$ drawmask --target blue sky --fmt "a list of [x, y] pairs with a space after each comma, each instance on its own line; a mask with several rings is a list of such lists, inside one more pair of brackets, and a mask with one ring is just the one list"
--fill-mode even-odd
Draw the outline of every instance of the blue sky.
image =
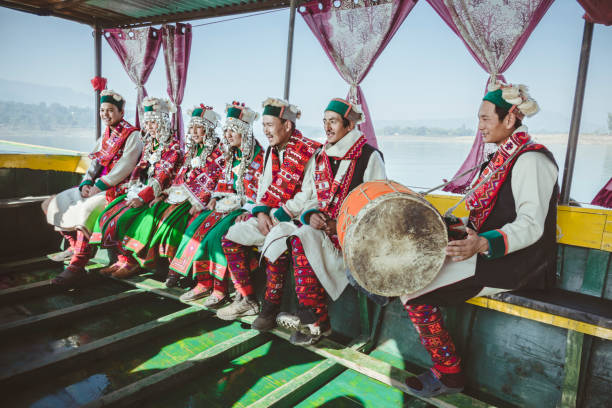
[[[400, 119], [475, 118], [487, 75], [475, 62], [462, 43], [424, 0], [414, 8], [362, 84], [374, 121]], [[209, 26], [195, 27], [184, 108], [203, 102], [222, 112], [225, 103], [238, 99], [257, 109], [266, 96], [282, 96], [289, 10], [283, 11]], [[0, 35], [4, 57], [0, 69], [0, 78], [69, 87], [82, 92], [91, 92], [89, 81], [93, 76], [93, 41], [90, 27], [51, 17], [40, 17], [0, 8]], [[507, 80], [527, 84], [544, 112], [570, 117], [583, 27], [582, 9], [576, 1], [560, 0], [552, 5], [514, 63], [505, 73]], [[335, 70], [303, 20], [298, 15], [296, 22], [291, 100], [303, 109], [302, 123], [316, 125], [320, 123], [322, 110], [330, 98], [346, 95], [348, 87]], [[589, 69], [583, 120], [605, 126], [606, 112], [612, 112], [612, 27], [596, 25]], [[103, 75], [109, 79], [109, 86], [126, 96], [130, 104], [135, 100], [135, 89], [109, 46], [103, 41]], [[162, 53], [146, 86], [151, 96], [166, 96], [166, 83]]]

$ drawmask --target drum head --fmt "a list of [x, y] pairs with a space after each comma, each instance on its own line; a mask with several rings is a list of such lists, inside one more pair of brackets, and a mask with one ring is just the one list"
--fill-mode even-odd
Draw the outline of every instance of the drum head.
[[400, 193], [392, 193], [379, 197], [362, 208], [353, 222], [348, 228], [343, 249], [346, 263], [356, 281], [367, 290], [373, 293], [386, 296], [396, 296], [413, 293], [427, 286], [439, 272], [444, 262], [447, 243], [446, 227], [439, 213], [423, 199]]

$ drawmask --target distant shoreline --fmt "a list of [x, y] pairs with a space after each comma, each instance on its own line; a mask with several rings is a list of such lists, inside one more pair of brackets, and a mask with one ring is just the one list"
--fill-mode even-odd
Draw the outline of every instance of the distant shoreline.
[[[392, 135], [388, 136], [379, 136], [378, 139], [383, 145], [386, 142], [418, 142], [441, 143], [466, 143], [471, 144], [474, 140], [474, 135], [462, 136], [427, 136], [405, 135]], [[612, 135], [602, 134], [579, 134], [579, 144], [608, 145], [612, 145]], [[554, 134], [532, 134], [534, 139], [544, 144], [567, 144], [568, 134], [562, 133], [556, 133]]]

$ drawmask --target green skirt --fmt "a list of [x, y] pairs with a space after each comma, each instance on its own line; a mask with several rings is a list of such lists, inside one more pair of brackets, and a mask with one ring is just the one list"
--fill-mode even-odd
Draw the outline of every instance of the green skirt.
[[118, 245], [122, 242], [127, 231], [140, 214], [148, 210], [148, 206], [144, 205], [136, 208], [131, 208], [127, 206], [126, 194], [118, 197], [107, 206], [102, 212], [98, 218], [94, 226], [94, 230], [91, 236], [89, 243], [93, 245], [100, 245], [105, 248], [113, 247]]
[[224, 254], [221, 241], [238, 216], [244, 212], [241, 208], [226, 214], [215, 212], [203, 212], [191, 222], [185, 233], [174, 258], [170, 265], [170, 269], [182, 275], [187, 276], [195, 264], [194, 275], [203, 274], [209, 274], [222, 281], [227, 273], [227, 260]]
[[123, 245], [126, 250], [130, 251], [141, 266], [145, 267], [155, 260], [156, 254], [168, 258], [173, 257], [186, 229], [191, 217], [189, 211], [192, 206], [188, 201], [175, 205], [160, 201], [137, 216], [127, 231], [123, 240]]

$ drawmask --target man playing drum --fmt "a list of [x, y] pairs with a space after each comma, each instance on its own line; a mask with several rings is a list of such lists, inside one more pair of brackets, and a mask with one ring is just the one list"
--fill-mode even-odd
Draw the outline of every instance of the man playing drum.
[[256, 203], [250, 210], [253, 217], [245, 221], [239, 222], [230, 227], [222, 242], [223, 250], [227, 259], [229, 272], [237, 294], [233, 303], [217, 312], [218, 317], [225, 320], [232, 320], [242, 316], [258, 314], [260, 305], [254, 295], [250, 277], [248, 257], [250, 248], [257, 247], [261, 250], [266, 266], [266, 288], [263, 306], [257, 319], [253, 322], [252, 327], [258, 330], [268, 330], [276, 325], [275, 320], [279, 311], [285, 275], [290, 263], [286, 241], [287, 237], [297, 228], [291, 219], [299, 216], [304, 209], [305, 199], [310, 195], [301, 191], [303, 185], [313, 185], [308, 179], [313, 173], [314, 154], [320, 144], [303, 136], [294, 126], [301, 113], [298, 107], [280, 99], [268, 98], [263, 104], [262, 120], [264, 131], [270, 145], [265, 155], [263, 172], [259, 180]]
[[291, 238], [291, 247], [298, 307], [297, 316], [282, 312], [277, 318], [277, 324], [293, 330], [290, 340], [293, 344], [305, 345], [315, 343], [320, 337], [331, 334], [331, 328], [325, 295], [326, 291], [332, 300], [336, 300], [348, 284], [342, 253], [336, 229], [336, 220], [341, 206], [348, 193], [362, 183], [373, 180], [381, 180], [386, 178], [384, 164], [380, 153], [373, 147], [366, 143], [366, 139], [356, 126], [363, 120], [363, 114], [358, 107], [343, 99], [332, 99], [325, 110], [323, 122], [327, 140], [326, 144], [316, 155], [316, 164], [313, 177], [314, 185], [309, 203], [301, 218], [304, 225], [294, 232]]
[[446, 248], [446, 260], [438, 276], [425, 288], [401, 299], [420, 337], [421, 342], [430, 354], [434, 364], [432, 368], [417, 377], [408, 378], [405, 383], [416, 394], [426, 397], [462, 391], [465, 380], [460, 367], [461, 359], [449, 334], [444, 327], [439, 305], [459, 304], [472, 297], [489, 295], [515, 289], [545, 289], [554, 283], [556, 271], [556, 205], [558, 197], [557, 166], [552, 154], [542, 145], [534, 142], [521, 122], [524, 116], [531, 116], [539, 111], [536, 102], [529, 97], [526, 86], [497, 83], [490, 87], [482, 102], [478, 115], [479, 129], [486, 143], [496, 143], [497, 150], [482, 167], [479, 177], [466, 197], [466, 204], [470, 211], [466, 238], [451, 241]]

